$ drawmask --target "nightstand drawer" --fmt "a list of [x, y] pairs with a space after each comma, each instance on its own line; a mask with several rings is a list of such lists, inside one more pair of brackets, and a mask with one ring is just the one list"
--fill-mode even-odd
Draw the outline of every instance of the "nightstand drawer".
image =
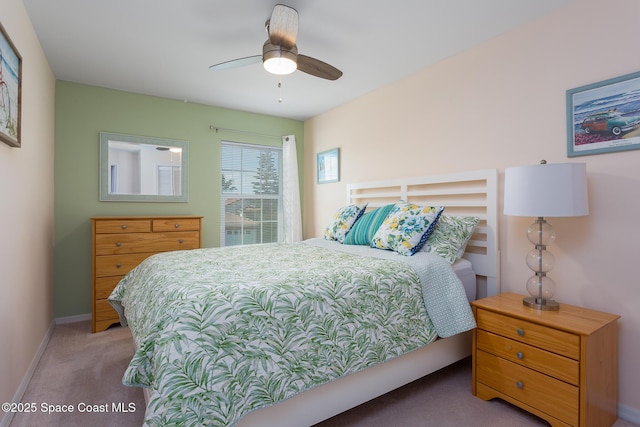
[[579, 361], [553, 353], [513, 340], [481, 330], [477, 330], [477, 348], [487, 352], [551, 376], [574, 385], [579, 385]]
[[477, 309], [477, 324], [478, 328], [484, 330], [537, 347], [577, 360], [579, 360], [580, 354], [580, 339], [577, 335], [530, 322], [516, 318], [510, 317], [482, 309]]
[[579, 425], [579, 388], [555, 379], [533, 370], [485, 352], [478, 350], [476, 354], [477, 358], [477, 381], [527, 405], [537, 408], [549, 415], [571, 425]]

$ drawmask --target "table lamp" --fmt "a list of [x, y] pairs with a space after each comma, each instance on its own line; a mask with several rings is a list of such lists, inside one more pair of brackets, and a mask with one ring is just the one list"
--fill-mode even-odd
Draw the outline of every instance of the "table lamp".
[[546, 248], [556, 237], [553, 227], [543, 217], [567, 217], [588, 215], [588, 201], [585, 163], [570, 163], [548, 164], [543, 159], [540, 164], [508, 168], [505, 171], [504, 215], [537, 217], [537, 220], [527, 229], [527, 238], [536, 247], [526, 255], [526, 264], [536, 273], [526, 283], [527, 292], [532, 296], [523, 299], [523, 305], [540, 310], [559, 310], [559, 304], [552, 299], [556, 288], [555, 282], [546, 274], [554, 267], [555, 258]]

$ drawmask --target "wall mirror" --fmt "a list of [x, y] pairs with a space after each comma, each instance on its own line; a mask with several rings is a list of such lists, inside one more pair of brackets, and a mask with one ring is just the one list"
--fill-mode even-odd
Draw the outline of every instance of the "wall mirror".
[[188, 142], [176, 140], [100, 132], [100, 201], [161, 202], [188, 202]]

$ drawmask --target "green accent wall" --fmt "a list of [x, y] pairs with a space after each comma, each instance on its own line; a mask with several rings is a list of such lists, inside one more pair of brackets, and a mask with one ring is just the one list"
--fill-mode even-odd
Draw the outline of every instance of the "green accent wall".
[[[56, 81], [55, 121], [54, 208], [55, 212], [54, 287], [54, 316], [59, 317], [91, 313], [91, 217], [109, 215], [203, 215], [203, 247], [220, 246], [220, 141], [224, 140], [278, 146], [282, 145], [281, 139], [220, 130], [211, 130], [210, 125], [261, 134], [296, 136], [301, 190], [303, 186], [303, 122], [299, 121], [126, 92], [63, 81]], [[99, 135], [101, 131], [126, 134], [184, 140], [189, 142], [189, 203], [118, 202], [99, 202]]]

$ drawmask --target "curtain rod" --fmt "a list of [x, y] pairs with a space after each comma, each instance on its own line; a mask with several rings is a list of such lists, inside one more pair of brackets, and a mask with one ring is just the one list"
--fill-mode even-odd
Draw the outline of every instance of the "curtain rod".
[[219, 127], [214, 125], [210, 125], [209, 128], [214, 131], [217, 132], [220, 130], [232, 132], [252, 135], [257, 136], [274, 138], [278, 138], [279, 139], [283, 137], [280, 135], [275, 135], [265, 134], [248, 131], [234, 129], [222, 127]]

